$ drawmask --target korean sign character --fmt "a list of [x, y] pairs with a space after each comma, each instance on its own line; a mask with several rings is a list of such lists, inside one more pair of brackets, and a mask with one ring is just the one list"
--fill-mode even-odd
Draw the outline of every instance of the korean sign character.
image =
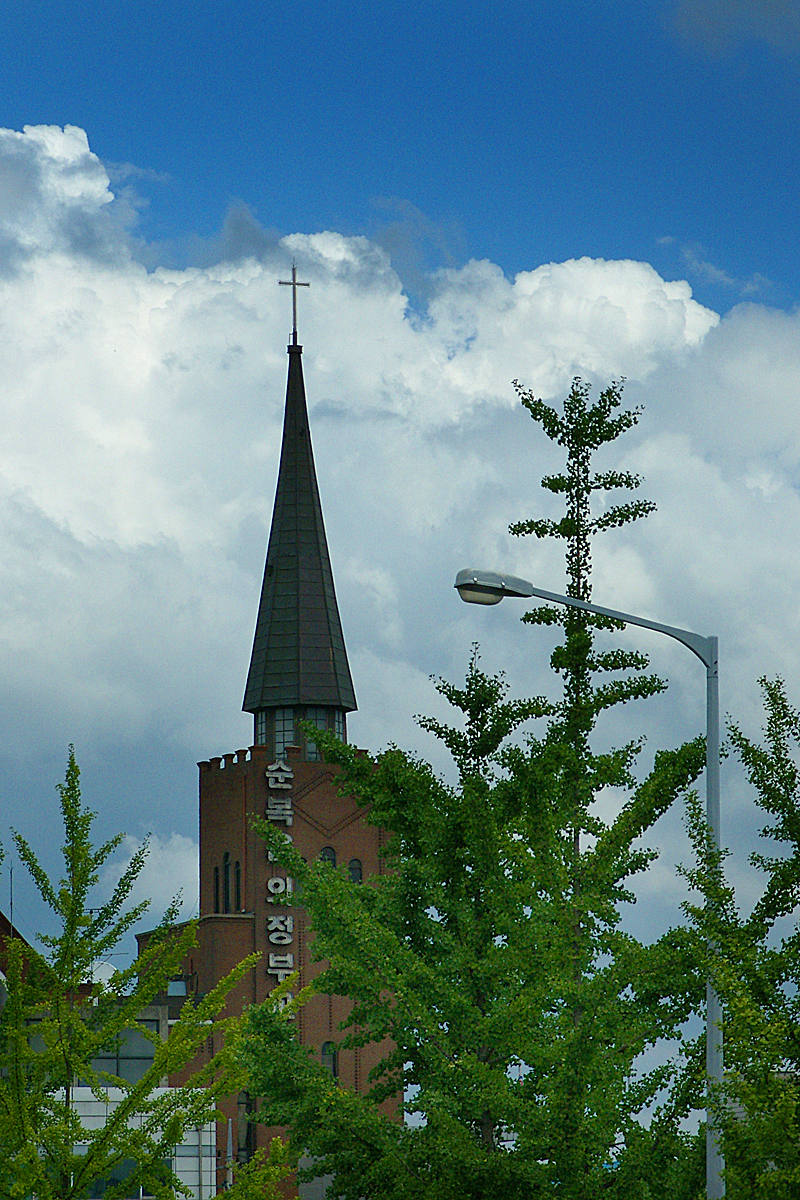
[[291, 953], [281, 954], [270, 953], [267, 973], [276, 976], [277, 982], [282, 983], [291, 974], [294, 969], [294, 954]]
[[280, 945], [287, 945], [292, 943], [294, 927], [294, 917], [289, 914], [276, 914], [268, 917], [267, 923], [268, 939], [270, 943]]
[[282, 760], [278, 761], [268, 766], [265, 773], [268, 783], [269, 789], [277, 789], [290, 790], [292, 785], [293, 773], [289, 766]]
[[[267, 852], [267, 860], [270, 862], [275, 862], [276, 860], [275, 855], [273, 851], [268, 849]], [[293, 837], [287, 833], [284, 836], [286, 841], [289, 843], [293, 843]]]
[[293, 816], [292, 799], [290, 795], [274, 795], [270, 794], [267, 801], [266, 814], [267, 818], [273, 821], [284, 821], [288, 827], [293, 824]]
[[293, 892], [293, 881], [292, 877], [279, 877], [275, 876], [267, 880], [267, 890], [270, 895], [274, 897], [283, 895], [290, 896]]
[[[293, 993], [289, 992], [279, 1001], [278, 1007], [278, 1011], [283, 1011], [290, 1003], [294, 998]], [[296, 1014], [292, 1013], [293, 1014], [287, 1014], [288, 1019], [294, 1020]]]

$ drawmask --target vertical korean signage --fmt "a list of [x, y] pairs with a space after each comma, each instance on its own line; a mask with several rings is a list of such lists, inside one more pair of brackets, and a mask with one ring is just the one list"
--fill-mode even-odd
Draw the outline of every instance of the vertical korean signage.
[[[275, 978], [276, 983], [282, 983], [295, 969], [294, 935], [295, 931], [294, 915], [290, 912], [277, 910], [282, 898], [289, 903], [293, 890], [293, 879], [285, 875], [273, 875], [267, 882], [267, 901], [276, 907], [276, 911], [267, 917], [267, 936], [270, 947], [268, 958], [267, 974]], [[293, 772], [284, 760], [280, 759], [266, 767], [268, 790], [266, 810], [267, 819], [277, 824], [284, 824], [288, 830], [293, 824], [294, 816], [292, 790], [293, 784]], [[269, 860], [274, 862], [274, 856], [270, 852]]]

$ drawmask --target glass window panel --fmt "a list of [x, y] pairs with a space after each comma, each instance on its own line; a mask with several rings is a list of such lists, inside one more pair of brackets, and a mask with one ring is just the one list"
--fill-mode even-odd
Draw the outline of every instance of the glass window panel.
[[[122, 1032], [119, 1052], [121, 1057], [136, 1057], [145, 1056], [154, 1057], [155, 1046], [143, 1033], [135, 1029], [127, 1029]], [[148, 1022], [145, 1028], [155, 1026], [157, 1031], [158, 1022]]]
[[253, 1102], [247, 1092], [241, 1092], [238, 1097], [237, 1108], [237, 1157], [239, 1162], [248, 1162], [253, 1155], [255, 1144], [255, 1127], [249, 1118], [254, 1110]]
[[275, 709], [275, 750], [276, 758], [283, 758], [287, 746], [295, 744], [294, 723], [294, 710], [290, 708]]
[[351, 881], [355, 883], [361, 883], [363, 879], [363, 873], [361, 860], [354, 858], [350, 860], [348, 868]]
[[120, 1078], [130, 1083], [135, 1083], [140, 1081], [153, 1064], [152, 1056], [148, 1058], [123, 1058], [119, 1060], [119, 1070], [117, 1073]]
[[[44, 1053], [46, 1049], [45, 1042], [43, 1036], [35, 1031], [28, 1034], [28, 1041], [31, 1048], [35, 1053]], [[40, 1019], [34, 1018], [32, 1019], [27, 1019], [25, 1023], [29, 1028], [38, 1024]]]
[[[124, 1184], [133, 1171], [136, 1165], [135, 1160], [126, 1160], [118, 1164], [103, 1178], [94, 1180], [85, 1194], [89, 1200], [100, 1200], [111, 1186]], [[129, 1200], [139, 1200], [140, 1196], [148, 1197], [152, 1195], [151, 1191], [147, 1189], [142, 1190], [138, 1185], [131, 1184], [120, 1193]], [[167, 1173], [170, 1167], [170, 1162], [166, 1158], [163, 1162], [161, 1171], [157, 1171], [166, 1181]]]
[[94, 1071], [109, 1073], [115, 1075], [117, 1074], [117, 1058], [115, 1054], [114, 1056], [99, 1056], [92, 1059], [90, 1065]]
[[[119, 1036], [118, 1047], [102, 1049], [91, 1061], [92, 1069], [116, 1076], [128, 1082], [138, 1082], [154, 1062], [155, 1046], [140, 1029], [126, 1029]], [[159, 1031], [159, 1021], [154, 1019], [145, 1019], [140, 1022], [144, 1029], [152, 1032], [157, 1035]]]
[[[328, 726], [328, 709], [321, 707], [308, 707], [305, 712], [305, 719], [320, 729], [327, 730]], [[311, 739], [306, 739], [306, 757], [308, 761], [320, 761], [322, 756], [320, 750]]]
[[329, 863], [331, 866], [336, 867], [336, 853], [333, 847], [327, 846], [322, 848], [320, 855], [321, 861]]
[[322, 1047], [321, 1054], [322, 1064], [331, 1074], [336, 1079], [338, 1072], [337, 1054], [335, 1044], [331, 1042], [325, 1042]]

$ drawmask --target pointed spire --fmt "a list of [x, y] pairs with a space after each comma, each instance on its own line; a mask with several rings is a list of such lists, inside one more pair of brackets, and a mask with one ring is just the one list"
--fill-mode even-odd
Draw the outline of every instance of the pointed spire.
[[[296, 343], [296, 306], [292, 345], [288, 345], [289, 362], [281, 458], [263, 584], [243, 710], [255, 713], [277, 707], [319, 706], [350, 712], [357, 707], [338, 610], [311, 445], [302, 367], [302, 347]], [[293, 299], [298, 285], [293, 265]]]

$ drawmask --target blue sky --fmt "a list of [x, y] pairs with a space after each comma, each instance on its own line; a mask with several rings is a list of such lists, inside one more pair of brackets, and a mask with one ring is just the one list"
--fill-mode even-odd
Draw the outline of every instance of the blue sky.
[[[596, 548], [597, 602], [721, 637], [723, 707], [755, 734], [760, 717], [757, 676], [781, 672], [800, 703], [800, 283], [797, 151], [800, 11], [786, 0], [661, 0], [657, 3], [353, 4], [17, 3], [0, 8], [0, 652], [0, 756], [5, 821], [38, 840], [54, 866], [55, 784], [74, 741], [101, 832], [156, 837], [147, 885], [159, 906], [178, 884], [196, 894], [196, 761], [248, 744], [251, 721], [240, 713], [277, 470], [290, 308], [283, 280], [294, 256], [312, 290], [300, 296], [300, 326], [321, 494], [359, 708], [349, 727], [356, 742], [376, 750], [393, 739], [447, 766], [413, 714], [441, 711], [429, 677], [462, 678], [473, 641], [481, 641], [487, 670], [506, 670], [515, 696], [551, 690], [548, 633], [521, 629], [513, 605], [477, 613], [457, 603], [451, 581], [462, 566], [505, 568], [557, 591], [564, 580], [558, 552], [507, 536], [508, 522], [549, 511], [537, 480], [557, 464], [514, 397], [514, 377], [555, 403], [577, 373], [597, 386], [621, 376], [644, 417], [606, 465], [641, 471], [659, 514]], [[703, 681], [688, 653], [644, 638], [655, 669], [671, 678], [671, 691], [600, 731], [605, 739], [628, 740], [632, 716], [652, 751], [696, 734], [703, 726]], [[676, 812], [658, 833], [663, 862], [643, 882], [638, 928], [677, 911], [683, 892], [673, 866], [687, 851]], [[727, 763], [722, 826], [746, 903], [756, 892], [746, 861], [758, 821], [743, 781]], [[16, 914], [36, 909], [22, 883]]]
[[202, 259], [231, 205], [245, 204], [265, 231], [328, 230], [368, 235], [387, 246], [413, 286], [422, 287], [419, 269], [488, 257], [509, 275], [538, 263], [583, 256], [648, 260], [667, 278], [688, 277], [698, 297], [723, 312], [744, 296], [788, 307], [798, 301], [798, 17], [796, 6], [775, 0], [719, 4], [711, 0], [599, 3], [331, 3], [324, 0], [288, 5], [155, 2], [7, 4], [0, 15], [4, 125], [75, 123], [87, 131], [92, 148], [106, 164], [131, 164], [116, 175], [147, 202], [138, 226], [149, 256], [181, 264]]

